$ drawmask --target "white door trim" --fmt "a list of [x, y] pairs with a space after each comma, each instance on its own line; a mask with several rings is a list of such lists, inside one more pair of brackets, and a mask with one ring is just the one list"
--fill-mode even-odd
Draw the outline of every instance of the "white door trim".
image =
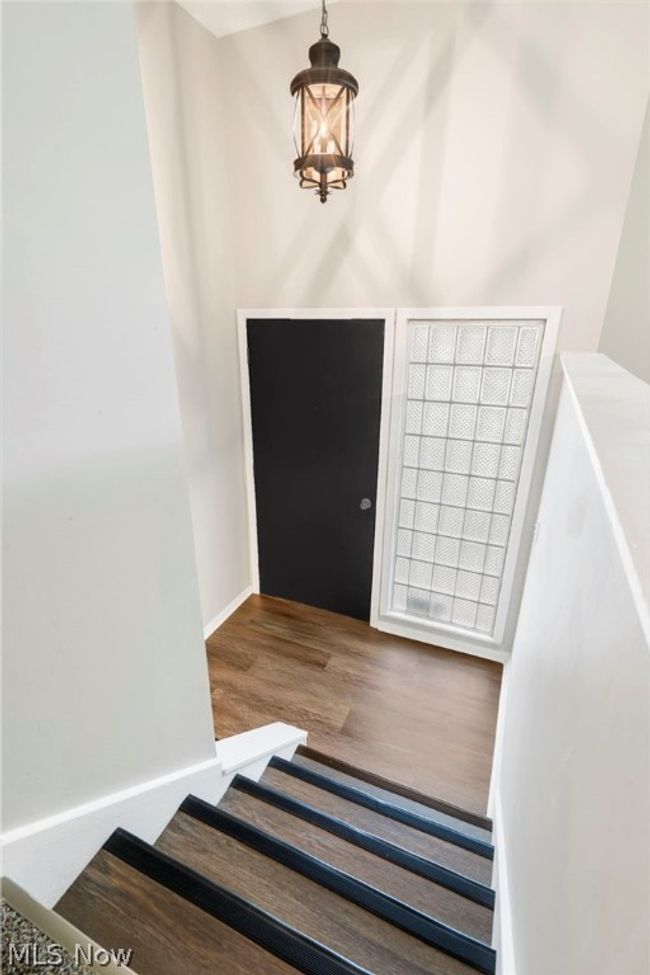
[[[561, 313], [559, 306], [465, 306], [461, 307], [398, 308], [394, 342], [392, 390], [386, 400], [390, 402], [390, 449], [383, 454], [387, 469], [381, 471], [381, 480], [385, 486], [385, 525], [382, 536], [381, 571], [376, 571], [373, 583], [373, 602], [378, 608], [372, 624], [382, 631], [500, 661], [507, 659], [509, 648], [502, 646], [506, 624], [514, 608], [511, 600], [518, 554], [520, 547], [540, 431], [544, 414]], [[392, 549], [397, 513], [397, 469], [400, 465], [407, 357], [406, 332], [409, 322], [418, 321], [428, 322], [450, 320], [525, 320], [544, 319], [545, 326], [520, 475], [502, 581], [502, 597], [499, 601], [493, 636], [484, 635], [454, 626], [419, 624], [409, 616], [389, 610], [394, 561]]]
[[376, 579], [380, 578], [383, 547], [383, 533], [385, 518], [385, 474], [387, 469], [389, 420], [390, 407], [389, 400], [392, 383], [392, 362], [394, 342], [395, 308], [285, 308], [237, 309], [237, 320], [246, 491], [249, 539], [249, 555], [252, 592], [260, 593], [259, 563], [251, 408], [250, 399], [250, 380], [247, 349], [247, 319], [311, 319], [318, 320], [375, 319], [384, 321], [384, 347], [378, 464], [377, 494], [375, 504], [375, 529], [373, 555], [373, 571], [371, 605], [371, 622], [374, 626], [372, 614], [377, 612], [379, 595], [376, 591]]

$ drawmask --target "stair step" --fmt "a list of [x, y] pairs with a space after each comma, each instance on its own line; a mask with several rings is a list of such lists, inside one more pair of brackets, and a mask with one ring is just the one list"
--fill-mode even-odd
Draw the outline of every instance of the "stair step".
[[491, 886], [492, 870], [492, 860], [416, 828], [406, 825], [375, 810], [314, 784], [287, 772], [286, 767], [294, 763], [283, 763], [281, 767], [275, 762], [269, 764], [262, 777], [262, 783], [334, 817], [418, 856], [435, 862], [441, 866], [485, 886]]
[[445, 824], [417, 814], [410, 810], [372, 794], [365, 788], [354, 787], [331, 776], [294, 762], [276, 756], [272, 758], [269, 764], [273, 767], [333, 793], [334, 794], [403, 824], [444, 840], [491, 860], [494, 852], [491, 844]]
[[389, 802], [421, 817], [437, 822], [489, 844], [492, 842], [492, 823], [488, 818], [469, 812], [444, 801], [427, 797], [417, 791], [351, 765], [305, 746], [299, 746], [292, 760], [294, 764], [301, 765], [358, 789], [363, 790], [379, 799]]
[[139, 975], [201, 975], [211, 971], [222, 971], [232, 975], [290, 975], [301, 972], [311, 975], [370, 975], [365, 970], [277, 920], [271, 913], [260, 910], [241, 897], [218, 885], [128, 833], [118, 829], [56, 906], [60, 913], [108, 947], [130, 947], [134, 948], [132, 962]]
[[[278, 919], [312, 938], [328, 945], [332, 950], [376, 975], [470, 975], [476, 968], [428, 944], [313, 880], [234, 837], [183, 812], [179, 812], [158, 840], [157, 848], [218, 884], [226, 885], [233, 892], [247, 898], [261, 910], [272, 912]], [[212, 813], [223, 822], [228, 816], [202, 802], [207, 814]], [[493, 971], [493, 953], [488, 949], [486, 971]]]
[[332, 821], [327, 821], [324, 829], [317, 812], [299, 804], [264, 786], [238, 776], [220, 803], [219, 808], [330, 865], [436, 919], [488, 945], [491, 941], [493, 914], [491, 909], [434, 882], [383, 856], [383, 845], [370, 837], [371, 843], [361, 847], [356, 833], [340, 821], [333, 821], [340, 826], [338, 833], [332, 833]]

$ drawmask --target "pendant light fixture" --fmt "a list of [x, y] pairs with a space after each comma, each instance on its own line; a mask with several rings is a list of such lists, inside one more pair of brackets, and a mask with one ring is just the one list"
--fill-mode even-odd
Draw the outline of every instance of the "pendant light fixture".
[[346, 188], [347, 182], [354, 174], [353, 151], [354, 119], [354, 101], [358, 93], [358, 83], [352, 74], [338, 67], [341, 49], [329, 39], [328, 17], [326, 0], [322, 0], [322, 14], [319, 40], [309, 48], [310, 67], [298, 73], [291, 83], [290, 91], [295, 100], [294, 117], [294, 140], [297, 156], [294, 162], [294, 170], [302, 188], [314, 189], [323, 204], [327, 201], [330, 190]]

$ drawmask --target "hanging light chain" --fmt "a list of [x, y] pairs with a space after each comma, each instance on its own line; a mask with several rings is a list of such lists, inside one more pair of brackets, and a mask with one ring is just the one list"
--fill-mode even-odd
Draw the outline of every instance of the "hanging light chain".
[[321, 0], [322, 4], [322, 13], [320, 29], [321, 37], [325, 38], [329, 36], [328, 17], [328, 13], [327, 9], [326, 0]]

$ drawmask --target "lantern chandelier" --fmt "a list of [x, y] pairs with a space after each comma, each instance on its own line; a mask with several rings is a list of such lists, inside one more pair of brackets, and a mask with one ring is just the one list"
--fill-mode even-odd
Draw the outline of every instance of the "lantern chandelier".
[[309, 48], [310, 67], [298, 73], [291, 82], [290, 91], [295, 100], [294, 115], [294, 140], [297, 157], [294, 162], [294, 172], [300, 183], [301, 188], [314, 189], [321, 202], [325, 203], [332, 189], [346, 189], [347, 181], [354, 175], [353, 150], [354, 120], [354, 101], [358, 93], [358, 83], [352, 74], [338, 67], [341, 49], [329, 39], [328, 16], [326, 0], [322, 0], [322, 14], [319, 40]]

